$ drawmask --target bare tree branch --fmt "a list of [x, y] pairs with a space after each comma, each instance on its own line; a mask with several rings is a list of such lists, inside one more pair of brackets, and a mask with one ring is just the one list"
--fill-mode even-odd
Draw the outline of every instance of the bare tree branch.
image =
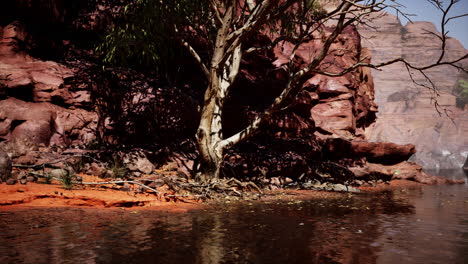
[[[208, 69], [197, 52], [196, 51], [185, 39], [181, 38], [179, 38], [179, 40], [184, 47], [186, 48], [189, 53], [197, 62], [204, 74], [207, 79], [211, 78], [210, 77], [210, 74]], [[174, 29], [177, 34], [179, 31], [175, 25], [174, 28]]]
[[212, 11], [217, 25], [220, 26], [222, 23], [222, 19], [218, 9], [215, 2], [217, 0], [209, 0], [210, 7]]
[[183, 39], [180, 39], [181, 43], [188, 51], [197, 62], [204, 74], [207, 79], [211, 78], [210, 77], [210, 74], [208, 69], [204, 63], [201, 58], [195, 50], [188, 42]]

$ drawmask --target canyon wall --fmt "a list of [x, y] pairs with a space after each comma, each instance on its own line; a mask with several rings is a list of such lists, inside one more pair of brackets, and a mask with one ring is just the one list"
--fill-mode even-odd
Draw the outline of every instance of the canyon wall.
[[[90, 45], [67, 37], [80, 30], [64, 27], [64, 35], [57, 33], [56, 42], [63, 46], [57, 59], [42, 53], [42, 48], [28, 49], [28, 43], [36, 43], [42, 31], [28, 31], [29, 22], [11, 20], [0, 25], [0, 140], [6, 144], [24, 138], [36, 145], [74, 148], [109, 138], [106, 142], [117, 145], [132, 144], [142, 146], [150, 145], [159, 151], [163, 142], [175, 143], [176, 135], [180, 134], [190, 140], [195, 133], [200, 105], [203, 88], [191, 79], [186, 79], [176, 87], [167, 87], [155, 82], [150, 83], [146, 76], [131, 69], [112, 68], [110, 72], [104, 72]], [[304, 173], [315, 173], [320, 176], [319, 170], [330, 171], [345, 177], [380, 177], [385, 180], [403, 178], [428, 183], [439, 181], [421, 173], [421, 167], [405, 160], [415, 152], [413, 144], [414, 140], [405, 134], [393, 131], [401, 128], [390, 113], [389, 120], [383, 119], [373, 126], [377, 107], [374, 102], [373, 79], [369, 68], [360, 68], [338, 78], [309, 74], [300, 83], [303, 89], [295, 98], [290, 98], [289, 105], [271, 119], [256, 137], [225, 156], [236, 176], [249, 175], [296, 177]], [[271, 51], [246, 56], [242, 64], [242, 71], [226, 104], [223, 127], [226, 135], [234, 133], [242, 128], [272, 102], [284, 86], [287, 74], [283, 67], [291, 53], [291, 43], [283, 43]], [[347, 26], [335, 41], [320, 67], [323, 71], [338, 72], [360, 61], [370, 61], [371, 55], [361, 44], [362, 39], [354, 26]], [[294, 68], [304, 67], [321, 49], [323, 43], [319, 35], [297, 50]], [[394, 104], [384, 104], [383, 110], [405, 114], [430, 99], [421, 89], [418, 100], [393, 100]], [[394, 35], [388, 34], [391, 51], [396, 50], [396, 55], [405, 53], [400, 28]], [[409, 83], [401, 75], [401, 70], [389, 74], [397, 80], [398, 89], [388, 93], [387, 98], [398, 98], [392, 93], [408, 91], [403, 86]], [[389, 138], [385, 141], [395, 141], [401, 145], [385, 142], [375, 144], [366, 141], [366, 131], [374, 141], [384, 141], [385, 134], [398, 135], [402, 138]], [[442, 106], [454, 106], [454, 97], [447, 93], [438, 100]], [[253, 41], [272, 42], [266, 35], [259, 34]], [[334, 27], [324, 25], [319, 34], [330, 34]], [[443, 123], [438, 129], [450, 129], [447, 119], [441, 119]], [[463, 116], [458, 109], [454, 109], [454, 121]], [[454, 147], [461, 141], [452, 133], [445, 133], [453, 137]], [[420, 32], [416, 29], [408, 29], [407, 37]], [[422, 113], [434, 113], [429, 105]], [[382, 60], [382, 52], [375, 51], [378, 60]], [[396, 24], [388, 26], [388, 32], [394, 30]], [[193, 65], [184, 65], [193, 73]], [[425, 116], [416, 120], [426, 123]], [[446, 82], [447, 90], [454, 83]], [[135, 76], [141, 76], [142, 81], [134, 79]], [[129, 137], [118, 137], [119, 133]], [[387, 102], [380, 98], [377, 102]]]
[[[468, 108], [464, 110], [456, 107], [456, 97], [451, 93], [461, 74], [457, 70], [448, 66], [442, 66], [426, 71], [427, 75], [433, 82], [438, 91], [438, 96], [430, 89], [419, 86], [415, 82], [430, 85], [419, 72], [412, 72], [413, 82], [406, 68], [402, 63], [385, 66], [381, 71], [372, 70], [375, 87], [375, 100], [379, 107], [377, 121], [366, 130], [367, 139], [374, 142], [388, 141], [400, 144], [415, 144], [417, 152], [411, 159], [426, 168], [461, 168], [468, 154]], [[373, 64], [401, 57], [417, 65], [424, 65], [434, 62], [439, 58], [441, 43], [437, 36], [427, 33], [432, 32], [440, 35], [435, 26], [429, 22], [414, 22], [403, 26], [397, 17], [389, 14], [382, 14], [374, 17], [373, 28], [361, 26], [359, 30], [362, 36], [362, 45], [371, 51]], [[449, 37], [447, 42], [445, 60], [452, 60], [468, 52], [458, 40]], [[468, 64], [465, 60], [464, 65]]]

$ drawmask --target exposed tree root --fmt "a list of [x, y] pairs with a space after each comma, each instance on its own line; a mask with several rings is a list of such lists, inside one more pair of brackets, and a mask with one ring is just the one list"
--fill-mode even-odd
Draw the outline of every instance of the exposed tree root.
[[[227, 179], [221, 179], [213, 180], [205, 184], [201, 184], [197, 182], [189, 181], [187, 179], [174, 176], [175, 177], [166, 177], [159, 179], [149, 179], [125, 180], [94, 182], [72, 181], [73, 186], [98, 185], [112, 185], [125, 184], [136, 185], [151, 192], [161, 198], [166, 197], [181, 200], [180, 198], [193, 198], [207, 200], [218, 198], [222, 196], [227, 196], [246, 197], [252, 194], [252, 191], [258, 192], [258, 194], [263, 194], [262, 190], [253, 182], [243, 182], [233, 178]], [[147, 185], [148, 182], [155, 183], [160, 186], [166, 185], [172, 194], [164, 194], [160, 191]], [[62, 182], [64, 182], [62, 178], [45, 175], [40, 173], [28, 172], [28, 174], [41, 178], [47, 178]]]
[[[147, 178], [140, 178], [125, 180], [89, 181], [90, 182], [83, 181], [66, 168], [61, 168], [66, 172], [64, 176], [56, 175], [52, 175], [45, 173], [44, 168], [47, 166], [57, 167], [62, 161], [68, 167], [68, 159], [79, 158], [87, 158], [99, 163], [104, 164], [102, 162], [88, 155], [72, 155], [54, 161], [46, 162], [36, 165], [23, 165], [15, 164], [14, 166], [18, 168], [29, 169], [42, 169], [42, 173], [32, 172], [27, 173], [31, 175], [49, 180], [55, 180], [63, 183], [65, 188], [70, 188], [80, 186], [87, 186], [108, 185], [105, 187], [127, 191], [133, 191], [136, 193], [148, 192], [146, 193], [156, 195], [158, 199], [175, 200], [185, 201], [182, 199], [210, 200], [223, 199], [227, 197], [237, 197], [243, 199], [256, 199], [263, 194], [262, 188], [252, 181], [242, 181], [236, 178], [212, 179], [204, 181], [198, 181], [178, 175], [173, 175], [162, 177], [156, 174]], [[333, 184], [329, 185], [317, 184], [304, 174], [299, 177], [297, 182], [286, 184], [282, 184], [282, 188], [291, 188], [310, 189], [334, 191], [355, 191], [352, 187], [339, 184]], [[334, 170], [329, 168], [332, 164], [325, 168], [318, 166], [315, 167], [315, 173], [321, 180], [326, 182], [332, 178], [328, 172], [335, 172], [337, 166], [333, 166]], [[337, 176], [333, 175], [333, 178], [342, 179], [342, 173]], [[128, 185], [123, 188], [116, 185], [124, 185]], [[349, 176], [344, 178], [349, 180]]]
[[[161, 193], [155, 189], [148, 186], [142, 183], [137, 180], [128, 181], [122, 180], [118, 180], [120, 181], [115, 181], [95, 182], [88, 182], [76, 181], [72, 181], [72, 184], [77, 185], [98, 185], [119, 184], [126, 183], [131, 184], [135, 184], [140, 186], [157, 194]], [[28, 174], [43, 178], [50, 178], [61, 182], [63, 179], [55, 177], [52, 177], [37, 173], [32, 172], [28, 172]]]

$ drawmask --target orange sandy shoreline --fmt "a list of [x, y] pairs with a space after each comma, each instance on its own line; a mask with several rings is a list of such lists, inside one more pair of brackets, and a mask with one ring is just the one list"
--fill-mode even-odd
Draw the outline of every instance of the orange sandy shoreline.
[[[178, 211], [182, 212], [192, 209], [199, 209], [207, 204], [194, 200], [173, 201], [159, 197], [153, 194], [146, 193], [140, 194], [110, 189], [104, 189], [100, 187], [88, 187], [81, 189], [66, 190], [61, 185], [55, 184], [49, 184], [29, 183], [25, 185], [18, 184], [14, 185], [7, 185], [4, 183], [0, 185], [0, 210], [10, 210], [15, 208], [34, 207], [77, 207], [100, 208], [125, 208], [138, 209]], [[267, 191], [265, 196], [260, 200], [283, 199], [295, 199], [299, 200], [318, 199], [329, 199], [342, 197], [348, 193], [318, 191], [310, 190], [281, 190]], [[367, 193], [372, 193], [391, 190], [409, 188], [420, 188], [424, 184], [405, 180], [394, 180], [387, 184], [380, 184], [375, 187], [361, 187], [360, 189]]]
[[26, 206], [31, 207], [82, 207], [105, 208], [149, 208], [165, 210], [171, 209], [175, 207], [182, 210], [199, 205], [200, 204], [192, 200], [190, 203], [161, 201], [156, 195], [147, 193], [139, 194], [110, 189], [94, 188], [89, 187], [82, 189], [65, 190], [61, 185], [53, 184], [28, 183], [27, 185], [19, 185], [21, 184], [12, 185], [0, 184], [0, 210], [10, 209], [9, 208]]

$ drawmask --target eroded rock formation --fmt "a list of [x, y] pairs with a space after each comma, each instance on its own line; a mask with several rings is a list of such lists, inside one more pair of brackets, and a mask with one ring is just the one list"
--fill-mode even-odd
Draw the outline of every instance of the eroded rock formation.
[[[377, 106], [374, 102], [374, 93], [371, 73], [367, 69], [362, 68], [340, 77], [332, 78], [317, 73], [302, 83], [303, 90], [299, 94], [296, 107], [292, 107], [296, 115], [305, 117], [312, 121], [314, 134], [321, 138], [337, 137], [351, 139], [358, 137], [363, 137], [364, 128], [374, 121]], [[361, 39], [354, 27], [347, 27], [331, 46], [330, 53], [321, 64], [321, 70], [329, 72], [338, 72], [354, 64], [368, 56], [367, 50], [362, 50], [360, 43]], [[301, 45], [295, 55], [299, 65], [305, 67], [321, 49], [323, 44], [317, 39]], [[286, 43], [276, 47], [274, 51], [275, 57], [273, 64], [280, 71], [282, 65], [287, 63], [293, 44]], [[292, 123], [284, 122], [282, 126], [292, 125]], [[309, 105], [307, 116], [303, 114]], [[329, 27], [324, 30], [331, 30]]]
[[[412, 160], [427, 168], [461, 168], [468, 154], [468, 111], [456, 107], [456, 97], [452, 94], [452, 90], [459, 78], [459, 71], [448, 66], [442, 66], [426, 71], [428, 75], [438, 89], [439, 96], [429, 89], [416, 85], [411, 79], [403, 64], [394, 64], [383, 68], [382, 71], [372, 71], [375, 85], [375, 100], [379, 107], [378, 119], [366, 132], [368, 139], [374, 142], [381, 142], [386, 141], [401, 144], [414, 144], [417, 151]], [[431, 32], [439, 34], [435, 26], [429, 22], [414, 22], [403, 26], [397, 17], [388, 14], [375, 19], [373, 25], [375, 29], [360, 26], [359, 31], [363, 37], [362, 45], [370, 49], [372, 53], [372, 62], [377, 63], [400, 57], [418, 65], [422, 65], [435, 62], [440, 55], [440, 42], [436, 36], [426, 33]], [[445, 59], [450, 60], [460, 57], [468, 52], [457, 39], [448, 38]], [[428, 84], [421, 74], [414, 72], [412, 77], [416, 82]], [[441, 115], [437, 112], [434, 99], [436, 98]]]
[[74, 78], [74, 71], [54, 61], [42, 61], [29, 56], [21, 47], [25, 40], [27, 35], [20, 22], [13, 22], [5, 27], [1, 36], [0, 45], [0, 94], [4, 100], [0, 100], [0, 139], [5, 140], [13, 140], [21, 138], [25, 138], [34, 143], [47, 145], [54, 144], [65, 145], [87, 143], [93, 139], [97, 116], [92, 110], [91, 104], [90, 91], [84, 90], [80, 87], [70, 85], [69, 81]]

